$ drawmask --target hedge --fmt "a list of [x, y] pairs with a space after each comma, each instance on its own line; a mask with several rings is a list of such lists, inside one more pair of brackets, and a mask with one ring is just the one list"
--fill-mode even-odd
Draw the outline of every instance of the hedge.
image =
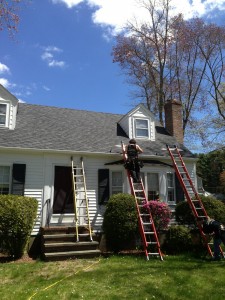
[[34, 223], [37, 213], [38, 203], [36, 199], [28, 197], [13, 195], [0, 195], [0, 251], [9, 255], [16, 259], [22, 257], [26, 248], [27, 243], [33, 228]]

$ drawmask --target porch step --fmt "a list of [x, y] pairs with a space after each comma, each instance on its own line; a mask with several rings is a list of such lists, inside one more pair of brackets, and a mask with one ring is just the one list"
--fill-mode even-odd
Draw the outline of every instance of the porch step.
[[99, 243], [96, 237], [92, 232], [93, 241], [90, 240], [90, 235], [86, 227], [82, 226], [78, 226], [79, 241], [76, 240], [76, 227], [60, 226], [52, 226], [50, 227], [42, 227], [40, 231], [41, 232], [42, 256], [43, 260], [61, 260], [65, 259], [78, 258], [93, 257], [100, 256]]
[[101, 253], [100, 250], [96, 249], [94, 250], [71, 251], [57, 252], [48, 252], [44, 254], [44, 257], [45, 261], [64, 260], [68, 259], [85, 258], [90, 258], [99, 257]]
[[64, 251], [62, 252], [75, 251], [80, 251], [88, 249], [89, 250], [96, 250], [96, 249], [99, 245], [99, 243], [95, 241], [92, 241], [88, 242], [52, 242], [44, 243], [43, 248], [45, 253], [46, 252], [59, 252]]

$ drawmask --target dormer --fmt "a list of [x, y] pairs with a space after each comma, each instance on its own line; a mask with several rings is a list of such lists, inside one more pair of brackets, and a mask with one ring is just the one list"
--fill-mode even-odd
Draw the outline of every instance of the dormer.
[[141, 140], [149, 140], [154, 141], [155, 139], [155, 120], [153, 115], [148, 109], [147, 110], [143, 104], [140, 104], [125, 115], [123, 117], [118, 123], [123, 129], [127, 135], [130, 139], [133, 138]]
[[15, 129], [16, 122], [16, 118], [18, 103], [19, 102], [17, 98], [14, 96], [6, 89], [0, 84], [0, 129], [7, 128], [12, 130]]

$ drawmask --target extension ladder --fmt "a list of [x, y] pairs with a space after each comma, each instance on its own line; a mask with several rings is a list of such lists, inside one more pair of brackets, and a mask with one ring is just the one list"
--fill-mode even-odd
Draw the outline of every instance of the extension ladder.
[[[174, 148], [170, 148], [167, 144], [167, 149], [169, 153], [172, 160], [175, 171], [184, 193], [188, 203], [196, 219], [196, 221], [198, 217], [207, 218], [208, 216], [201, 199], [195, 187], [186, 167], [182, 157], [179, 150], [176, 145]], [[206, 245], [209, 256], [213, 256], [212, 251], [212, 249], [213, 243], [208, 242], [207, 238], [203, 231], [201, 226], [197, 223], [201, 236], [203, 239], [205, 245]], [[220, 251], [223, 257], [224, 257], [224, 255], [222, 250], [220, 247]]]
[[85, 173], [84, 168], [83, 158], [81, 156], [81, 162], [79, 167], [75, 166], [74, 167], [73, 157], [71, 157], [72, 177], [73, 196], [74, 204], [75, 222], [76, 234], [76, 238], [77, 242], [79, 242], [79, 238], [82, 234], [79, 233], [78, 227], [81, 226], [85, 226], [88, 230], [88, 234], [90, 238], [90, 241], [93, 241], [92, 237], [92, 233], [90, 221], [87, 192], [86, 185]]
[[[132, 195], [134, 196], [135, 200], [138, 217], [139, 230], [141, 237], [143, 246], [147, 261], [149, 260], [149, 256], [159, 256], [162, 261], [163, 259], [162, 254], [160, 249], [160, 245], [151, 212], [148, 203], [142, 179], [141, 178], [140, 183], [134, 183], [132, 176], [128, 169], [126, 169]], [[122, 150], [124, 162], [128, 161], [127, 160], [127, 155], [125, 150], [125, 146], [122, 142]]]

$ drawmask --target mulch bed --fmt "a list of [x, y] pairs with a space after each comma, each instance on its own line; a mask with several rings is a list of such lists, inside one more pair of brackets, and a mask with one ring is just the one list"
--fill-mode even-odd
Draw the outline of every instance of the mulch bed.
[[31, 258], [28, 254], [22, 255], [24, 256], [18, 259], [15, 259], [12, 257], [6, 255], [2, 253], [0, 253], [0, 263], [22, 263], [27, 262], [32, 263], [30, 262], [35, 262], [35, 259]]

